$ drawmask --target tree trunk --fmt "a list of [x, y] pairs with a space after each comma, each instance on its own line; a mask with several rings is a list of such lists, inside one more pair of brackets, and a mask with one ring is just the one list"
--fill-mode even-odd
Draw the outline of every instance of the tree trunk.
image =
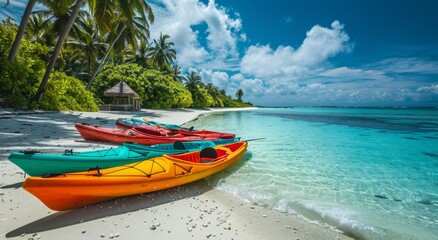
[[25, 29], [26, 26], [32, 10], [36, 2], [36, 0], [29, 0], [24, 13], [21, 20], [19, 28], [15, 37], [15, 39], [11, 48], [8, 59], [11, 61], [14, 60], [15, 57], [19, 47], [21, 40], [24, 35]]
[[37, 92], [33, 98], [32, 100], [37, 100], [38, 103], [40, 103], [43, 95], [52, 70], [56, 62], [58, 56], [62, 48], [64, 42], [74, 22], [82, 4], [85, 0], [77, 0], [77, 1], [69, 18], [66, 24], [63, 28], [58, 39], [57, 43], [53, 52], [45, 73], [42, 81]]
[[106, 52], [99, 65], [94, 71], [86, 86], [86, 89], [89, 90], [93, 81], [96, 76], [100, 71], [106, 61], [110, 51], [111, 51], [113, 47], [116, 42], [121, 36], [125, 29], [125, 26], [123, 26], [123, 27], [119, 33], [116, 37], [111, 43]]

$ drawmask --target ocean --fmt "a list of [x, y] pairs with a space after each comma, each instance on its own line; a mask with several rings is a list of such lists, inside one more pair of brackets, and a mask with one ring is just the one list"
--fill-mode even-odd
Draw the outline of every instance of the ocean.
[[217, 112], [199, 117], [196, 121], [190, 122], [184, 126], [193, 126], [197, 129], [205, 129], [236, 133], [243, 140], [265, 138], [249, 142], [249, 147], [244, 159], [227, 171], [210, 177], [209, 181], [217, 188], [231, 193], [243, 199], [278, 211], [296, 213], [306, 219], [320, 224], [333, 226], [359, 239], [438, 239], [438, 108], [427, 109], [353, 108], [262, 108], [248, 111]]

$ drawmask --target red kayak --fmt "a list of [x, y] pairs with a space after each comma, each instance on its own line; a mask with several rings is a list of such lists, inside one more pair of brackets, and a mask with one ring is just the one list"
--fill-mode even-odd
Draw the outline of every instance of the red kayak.
[[215, 139], [219, 138], [226, 139], [230, 139], [235, 138], [235, 134], [217, 132], [204, 130], [197, 130], [175, 129], [171, 129], [159, 126], [152, 126], [147, 124], [143, 124], [136, 122], [135, 124], [131, 121], [127, 121], [119, 119], [115, 124], [117, 127], [123, 129], [140, 128], [154, 131], [165, 132], [169, 134], [181, 134], [185, 136], [197, 136], [206, 138], [211, 139]]
[[120, 144], [126, 142], [132, 142], [147, 145], [161, 144], [168, 143], [173, 143], [177, 141], [183, 142], [201, 140], [209, 140], [212, 138], [207, 138], [196, 136], [185, 136], [181, 134], [170, 134], [162, 132], [153, 131], [143, 128], [136, 127], [129, 129], [107, 128], [99, 126], [95, 126], [83, 123], [78, 123], [74, 125], [78, 131], [85, 140], [96, 141], [102, 141], [115, 143]]

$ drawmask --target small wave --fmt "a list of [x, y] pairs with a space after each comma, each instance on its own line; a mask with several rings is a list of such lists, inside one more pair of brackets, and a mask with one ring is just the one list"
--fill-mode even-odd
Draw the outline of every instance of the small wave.
[[287, 199], [281, 199], [273, 209], [284, 212], [291, 212], [296, 213], [302, 216], [304, 220], [334, 229], [338, 229], [351, 236], [357, 239], [380, 239], [384, 237], [386, 232], [382, 229], [380, 229], [366, 225], [355, 219], [356, 213], [351, 210], [338, 207], [329, 206], [325, 207], [323, 205], [308, 201], [291, 201]]

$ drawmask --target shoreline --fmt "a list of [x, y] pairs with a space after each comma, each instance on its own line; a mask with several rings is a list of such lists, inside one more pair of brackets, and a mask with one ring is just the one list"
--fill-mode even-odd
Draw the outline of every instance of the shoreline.
[[231, 108], [227, 109], [188, 109], [154, 110], [144, 109], [140, 112], [41, 112], [45, 114], [4, 114], [0, 111], [1, 120], [0, 135], [0, 173], [2, 177], [0, 184], [0, 238], [13, 239], [60, 239], [136, 239], [147, 236], [159, 239], [303, 239], [353, 239], [330, 227], [311, 223], [292, 213], [284, 213], [247, 202], [229, 193], [210, 187], [206, 179], [178, 187], [157, 192], [125, 197], [70, 211], [58, 212], [49, 209], [37, 199], [21, 188], [24, 177], [23, 171], [7, 160], [9, 152], [30, 149], [62, 153], [66, 148], [81, 151], [111, 147], [115, 145], [98, 142], [87, 142], [81, 138], [74, 128], [74, 123], [81, 122], [113, 127], [114, 121], [120, 117], [147, 117], [164, 123], [187, 124], [202, 115], [222, 111], [236, 111], [258, 109], [256, 108]]

